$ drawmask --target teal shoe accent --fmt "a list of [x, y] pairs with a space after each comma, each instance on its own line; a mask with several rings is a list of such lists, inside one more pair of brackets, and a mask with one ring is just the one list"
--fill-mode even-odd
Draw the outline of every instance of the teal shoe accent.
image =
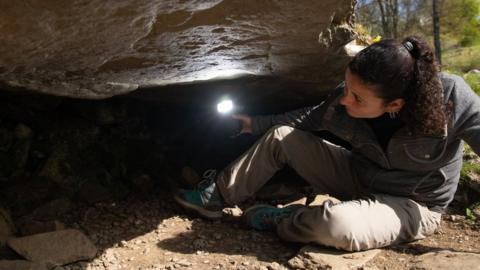
[[222, 217], [223, 213], [224, 204], [220, 194], [219, 193], [215, 183], [216, 171], [212, 170], [209, 170], [204, 173], [204, 180], [199, 183], [196, 189], [192, 190], [188, 190], [182, 189], [175, 194], [174, 199], [181, 205], [185, 208], [192, 210], [204, 217], [210, 219], [218, 219]]
[[244, 220], [247, 225], [257, 230], [264, 231], [270, 230], [274, 230], [281, 220], [290, 216], [294, 212], [304, 206], [300, 205], [293, 205], [286, 207], [282, 208], [278, 208], [273, 206], [264, 204], [255, 205], [247, 209], [244, 213]]

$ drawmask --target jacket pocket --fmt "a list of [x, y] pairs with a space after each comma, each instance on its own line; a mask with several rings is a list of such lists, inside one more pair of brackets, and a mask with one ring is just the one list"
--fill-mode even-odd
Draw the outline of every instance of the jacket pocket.
[[423, 139], [418, 139], [414, 142], [404, 143], [403, 145], [403, 149], [408, 158], [415, 162], [423, 164], [428, 164], [433, 163], [441, 159], [446, 150], [447, 142], [447, 138], [421, 138]]

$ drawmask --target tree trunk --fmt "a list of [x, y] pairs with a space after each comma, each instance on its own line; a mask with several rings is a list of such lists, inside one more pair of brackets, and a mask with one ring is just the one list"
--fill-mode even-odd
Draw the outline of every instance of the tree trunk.
[[386, 17], [385, 10], [383, 5], [383, 1], [381, 0], [377, 0], [377, 1], [381, 14], [382, 27], [384, 36], [387, 37], [389, 36], [388, 24], [387, 20], [388, 18]]
[[441, 64], [441, 52], [440, 31], [440, 19], [438, 5], [438, 0], [433, 0], [433, 31], [434, 39], [435, 55], [439, 64]]
[[380, 11], [383, 33], [386, 38], [398, 38], [398, 31], [399, 9], [399, 4], [398, 0], [376, 0]]
[[397, 39], [398, 37], [398, 21], [399, 13], [398, 15], [399, 5], [398, 0], [394, 0], [392, 4], [392, 33], [394, 38]]

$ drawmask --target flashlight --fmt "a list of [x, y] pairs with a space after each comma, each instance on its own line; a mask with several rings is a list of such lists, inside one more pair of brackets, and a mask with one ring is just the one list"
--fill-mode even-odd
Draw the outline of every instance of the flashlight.
[[217, 104], [217, 111], [222, 114], [228, 114], [232, 112], [234, 108], [233, 101], [228, 99], [222, 101]]
[[242, 122], [239, 120], [231, 118], [230, 115], [234, 112], [238, 110], [234, 105], [233, 101], [230, 99], [224, 99], [217, 103], [217, 112], [223, 116], [229, 116], [227, 117], [222, 117], [220, 120], [221, 125], [223, 130], [232, 138], [237, 136], [241, 134], [240, 133], [242, 128]]

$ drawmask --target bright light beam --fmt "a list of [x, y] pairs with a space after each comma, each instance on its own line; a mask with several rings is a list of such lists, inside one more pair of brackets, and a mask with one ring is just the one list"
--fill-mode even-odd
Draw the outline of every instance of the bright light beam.
[[234, 106], [232, 100], [223, 100], [217, 104], [217, 111], [220, 113], [225, 114], [229, 113], [233, 110]]

